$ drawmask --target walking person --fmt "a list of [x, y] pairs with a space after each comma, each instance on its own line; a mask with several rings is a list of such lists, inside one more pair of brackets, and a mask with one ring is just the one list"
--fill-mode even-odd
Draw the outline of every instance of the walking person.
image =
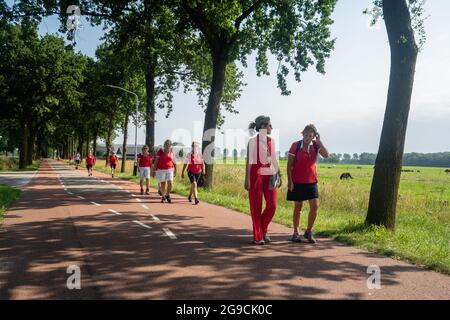
[[287, 201], [295, 201], [293, 215], [293, 220], [294, 232], [290, 241], [297, 242], [302, 242], [299, 232], [300, 222], [300, 216], [304, 201], [308, 201], [310, 209], [308, 219], [308, 224], [303, 237], [310, 243], [317, 243], [312, 231], [319, 207], [319, 195], [317, 181], [316, 163], [319, 153], [322, 157], [326, 158], [330, 155], [322, 142], [316, 128], [313, 124], [308, 124], [302, 132], [303, 138], [293, 143], [289, 151], [288, 156], [287, 172], [288, 180], [288, 186]]
[[[277, 206], [277, 190], [281, 185], [281, 178], [275, 152], [275, 147], [273, 139], [268, 136], [272, 131], [272, 125], [269, 117], [263, 116], [259, 116], [250, 124], [249, 129], [255, 129], [257, 134], [250, 139], [247, 149], [246, 171], [244, 187], [249, 193], [250, 209], [253, 227], [253, 244], [262, 245], [270, 242], [270, 238], [268, 235], [268, 227], [275, 213]], [[265, 200], [265, 206], [262, 210], [263, 196]]]
[[171, 203], [170, 193], [173, 187], [173, 180], [176, 173], [176, 166], [175, 157], [172, 150], [172, 144], [171, 140], [165, 140], [164, 144], [162, 149], [158, 150], [155, 157], [156, 157], [154, 167], [156, 172], [156, 176], [160, 185], [161, 197], [161, 203], [167, 202]]
[[79, 152], [77, 152], [75, 156], [75, 167], [78, 171], [79, 164], [81, 163], [81, 156]]
[[194, 202], [196, 206], [199, 202], [198, 195], [198, 188], [197, 184], [201, 176], [205, 171], [205, 165], [203, 156], [201, 152], [200, 144], [197, 142], [192, 142], [192, 151], [187, 154], [184, 163], [181, 176], [184, 180], [184, 173], [187, 167], [188, 177], [191, 183], [190, 194], [189, 192], [188, 201], [192, 203], [192, 195], [194, 195]]
[[95, 165], [96, 159], [94, 155], [92, 154], [92, 150], [89, 150], [88, 154], [85, 161], [87, 170], [88, 170], [88, 176], [92, 176], [93, 174], [93, 166]]
[[149, 148], [146, 144], [142, 149], [142, 154], [141, 152], [138, 156], [138, 173], [140, 181], [140, 194], [142, 195], [144, 194], [143, 185], [144, 179], [146, 182], [146, 189], [145, 194], [149, 196], [149, 181], [151, 173], [151, 169], [153, 157], [151, 153], [149, 153]]
[[111, 152], [111, 154], [109, 158], [109, 163], [111, 170], [111, 174], [112, 178], [114, 178], [117, 164], [118, 164], [118, 158], [115, 152]]

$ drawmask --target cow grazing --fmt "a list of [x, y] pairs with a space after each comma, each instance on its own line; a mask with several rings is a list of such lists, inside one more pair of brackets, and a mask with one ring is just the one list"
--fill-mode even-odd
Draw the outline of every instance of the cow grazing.
[[349, 172], [344, 172], [346, 173], [342, 173], [340, 176], [340, 180], [347, 179], [353, 179], [353, 178]]

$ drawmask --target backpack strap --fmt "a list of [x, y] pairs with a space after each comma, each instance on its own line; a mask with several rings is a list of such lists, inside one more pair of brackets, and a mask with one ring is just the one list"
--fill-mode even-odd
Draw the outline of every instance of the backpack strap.
[[[297, 142], [295, 155], [294, 162], [296, 158], [298, 153], [300, 150], [301, 149], [303, 140], [300, 140]], [[315, 141], [312, 141], [313, 143], [314, 150], [317, 156], [319, 147], [318, 145]]]

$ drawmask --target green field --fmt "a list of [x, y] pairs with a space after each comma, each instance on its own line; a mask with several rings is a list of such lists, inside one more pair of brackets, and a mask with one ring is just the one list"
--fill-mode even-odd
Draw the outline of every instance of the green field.
[[13, 188], [8, 186], [0, 185], [0, 224], [2, 221], [7, 208], [19, 197], [21, 192], [19, 189]]
[[[321, 205], [315, 227], [315, 232], [335, 239], [342, 242], [404, 260], [445, 273], [450, 274], [450, 174], [446, 174], [442, 168], [412, 167], [403, 167], [416, 171], [402, 173], [397, 212], [397, 224], [395, 232], [388, 231], [383, 228], [365, 227], [364, 223], [367, 207], [373, 170], [373, 166], [340, 165], [318, 164], [319, 188]], [[234, 209], [249, 214], [248, 197], [243, 185], [245, 167], [242, 163], [234, 165], [232, 159], [227, 165], [216, 164], [214, 174], [214, 188], [213, 192], [200, 191], [201, 200]], [[288, 226], [292, 226], [292, 203], [286, 201], [286, 185], [285, 162], [281, 162], [284, 184], [279, 191], [277, 211], [273, 220]], [[187, 177], [182, 181], [179, 173], [176, 178], [174, 192], [184, 195], [188, 195], [189, 185]], [[350, 172], [354, 179], [341, 181], [339, 177], [342, 172]], [[105, 168], [104, 161], [99, 161], [95, 169], [109, 173], [109, 168]], [[302, 227], [306, 226], [307, 204], [302, 211]], [[118, 175], [126, 179], [137, 181], [130, 173]], [[132, 161], [127, 164], [127, 172], [132, 171]], [[152, 178], [152, 185], [156, 187], [156, 180]], [[178, 171], [181, 172], [181, 164]]]

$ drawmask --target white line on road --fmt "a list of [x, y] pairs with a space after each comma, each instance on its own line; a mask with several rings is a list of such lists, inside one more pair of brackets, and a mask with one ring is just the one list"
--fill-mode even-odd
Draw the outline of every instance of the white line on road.
[[146, 228], [151, 229], [151, 227], [137, 220], [134, 220], [132, 221]]
[[163, 228], [163, 230], [165, 233], [169, 238], [174, 240], [178, 238], [170, 231], [171, 230], [167, 228]]
[[137, 202], [141, 202], [141, 199], [137, 198], [136, 199]]
[[133, 194], [130, 196], [135, 197], [138, 195]]
[[93, 205], [100, 206], [101, 206], [101, 205], [95, 202], [91, 201], [90, 201]]
[[121, 215], [122, 214], [114, 210], [110, 209], [109, 210], [109, 211], [117, 215]]
[[160, 219], [156, 216], [152, 214], [151, 213], [152, 218], [156, 221], [160, 221]]
[[77, 196], [78, 198], [83, 200], [86, 199], [82, 196]]
[[69, 195], [73, 195], [73, 193], [68, 191], [67, 192]]
[[146, 205], [142, 205], [143, 208], [148, 210], [149, 209]]

